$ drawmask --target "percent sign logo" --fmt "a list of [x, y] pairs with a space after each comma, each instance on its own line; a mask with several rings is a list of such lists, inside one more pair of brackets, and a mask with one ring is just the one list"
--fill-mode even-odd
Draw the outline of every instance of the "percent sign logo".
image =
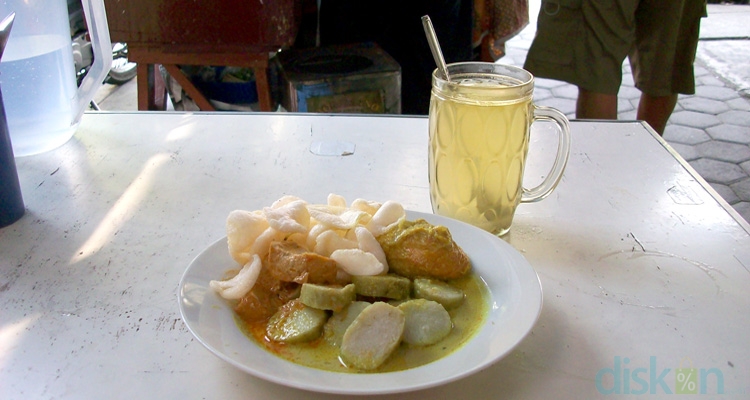
[[[698, 394], [698, 387], [697, 383], [698, 379], [697, 374], [697, 369], [693, 367], [692, 359], [685, 357], [680, 361], [679, 368], [675, 369], [676, 375], [675, 374], [676, 379], [675, 392], [678, 394]], [[690, 368], [682, 367], [686, 360], [689, 364]]]

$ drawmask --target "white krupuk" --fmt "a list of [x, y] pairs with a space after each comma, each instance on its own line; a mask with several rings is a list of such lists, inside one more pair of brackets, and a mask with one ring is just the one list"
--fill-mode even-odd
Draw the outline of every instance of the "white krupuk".
[[376, 238], [405, 217], [405, 211], [399, 203], [388, 201], [383, 204], [358, 198], [348, 208], [344, 196], [329, 194], [326, 204], [310, 204], [296, 196], [286, 195], [261, 210], [250, 211], [238, 210], [232, 211], [227, 218], [226, 225], [229, 253], [243, 268], [237, 276], [225, 281], [212, 281], [211, 287], [225, 298], [239, 299], [251, 290], [260, 272], [261, 262], [268, 254], [272, 242], [290, 240], [309, 250], [333, 259], [339, 267], [338, 275], [343, 279], [350, 275], [375, 275], [387, 273], [389, 269], [385, 254]]
[[330, 258], [334, 260], [338, 265], [342, 269], [348, 274], [356, 276], [366, 276], [383, 274], [385, 271], [385, 267], [372, 253], [368, 253], [358, 249], [340, 249], [335, 251], [331, 254]]
[[246, 295], [253, 287], [261, 271], [262, 263], [260, 258], [257, 254], [252, 256], [252, 261], [244, 265], [238, 274], [230, 279], [221, 281], [213, 280], [209, 282], [209, 286], [221, 296], [226, 299], [232, 300], [239, 299]]

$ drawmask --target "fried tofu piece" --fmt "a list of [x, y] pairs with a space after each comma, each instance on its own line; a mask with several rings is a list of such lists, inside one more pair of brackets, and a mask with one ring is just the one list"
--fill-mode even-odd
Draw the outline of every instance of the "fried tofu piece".
[[325, 284], [331, 284], [336, 283], [337, 271], [337, 263], [332, 259], [307, 250], [294, 242], [288, 241], [280, 241], [271, 244], [266, 264], [271, 275], [278, 280], [286, 282]]
[[293, 298], [297, 297], [301, 286], [292, 282], [283, 282], [271, 276], [267, 269], [263, 267], [253, 288], [234, 305], [234, 310], [237, 315], [246, 322], [250, 322], [264, 320], [270, 317], [284, 304]]

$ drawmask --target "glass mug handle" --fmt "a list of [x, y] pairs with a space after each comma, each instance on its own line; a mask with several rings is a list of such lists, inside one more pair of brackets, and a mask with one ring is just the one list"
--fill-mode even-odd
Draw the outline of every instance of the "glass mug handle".
[[551, 122], [555, 125], [558, 134], [559, 140], [556, 158], [549, 174], [539, 185], [531, 189], [523, 188], [521, 203], [527, 203], [539, 201], [545, 198], [555, 189], [561, 178], [569, 157], [570, 145], [570, 133], [569, 122], [566, 116], [556, 109], [548, 107], [532, 105], [532, 124], [537, 121], [547, 121]]

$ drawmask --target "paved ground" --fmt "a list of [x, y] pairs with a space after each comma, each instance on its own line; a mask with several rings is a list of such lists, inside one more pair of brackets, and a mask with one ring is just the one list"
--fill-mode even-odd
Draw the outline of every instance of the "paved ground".
[[[731, 5], [709, 4], [708, 17], [703, 20], [696, 64], [696, 95], [679, 97], [677, 107], [666, 128], [664, 138], [716, 191], [746, 219], [750, 222], [750, 5]], [[560, 82], [540, 79], [536, 84], [535, 99], [539, 104], [556, 107], [574, 119], [577, 90], [574, 86]], [[135, 79], [123, 86], [105, 85], [96, 98], [102, 110], [137, 110]], [[535, 32], [535, 21], [541, 0], [530, 0], [532, 23], [518, 36], [507, 44], [507, 54], [500, 62], [518, 66], [522, 65]], [[626, 62], [623, 84], [619, 94], [619, 119], [634, 119], [640, 92], [635, 88]]]

